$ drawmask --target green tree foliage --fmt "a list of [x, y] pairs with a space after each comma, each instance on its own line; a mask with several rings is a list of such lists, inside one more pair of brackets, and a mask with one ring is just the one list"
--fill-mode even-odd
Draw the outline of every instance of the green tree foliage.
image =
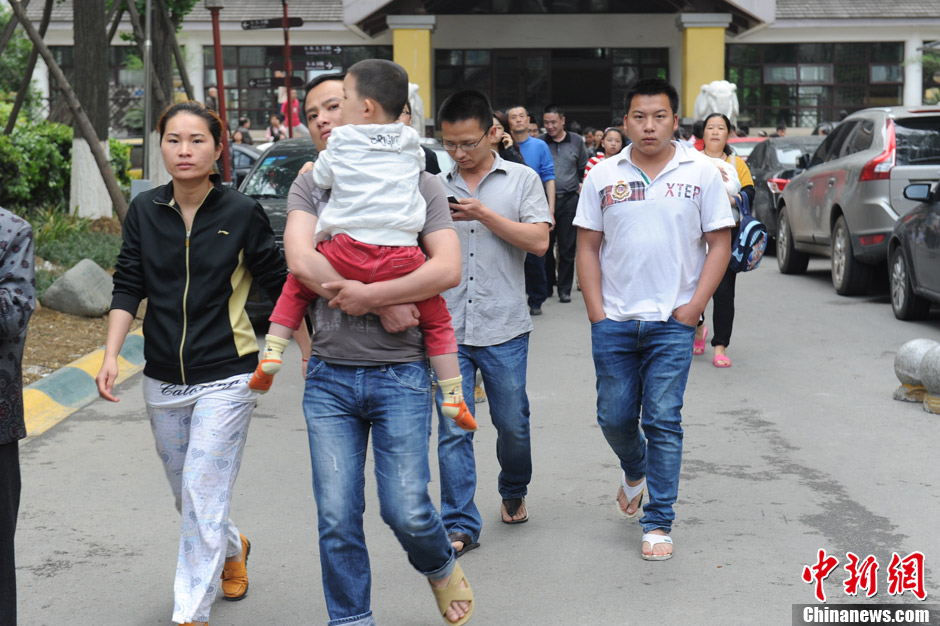
[[[0, 205], [26, 208], [64, 205], [68, 199], [71, 163], [72, 129], [66, 125], [46, 122], [41, 122], [28, 125], [19, 125], [12, 135], [0, 135], [0, 180], [5, 181], [0, 187]], [[10, 113], [8, 104], [5, 113]]]
[[[21, 28], [17, 28], [7, 46], [0, 57], [0, 102], [7, 102], [12, 103], [21, 87], [24, 78], [23, 74], [32, 46], [28, 38]], [[41, 99], [38, 90], [31, 88], [27, 96], [22, 114], [34, 120], [38, 116]], [[0, 7], [0, 31], [4, 28], [11, 18], [12, 12], [5, 2]]]
[[[42, 210], [58, 210], [65, 211], [69, 194], [73, 132], [69, 126], [51, 122], [18, 120], [14, 133], [9, 136], [0, 134], [0, 180], [5, 181], [0, 187], [0, 206], [18, 209], [24, 214]], [[130, 180], [128, 171], [130, 148], [117, 140], [109, 139], [110, 161], [118, 182], [125, 194], [129, 196]], [[7, 103], [0, 103], [0, 126], [4, 125], [10, 113], [11, 105]]]

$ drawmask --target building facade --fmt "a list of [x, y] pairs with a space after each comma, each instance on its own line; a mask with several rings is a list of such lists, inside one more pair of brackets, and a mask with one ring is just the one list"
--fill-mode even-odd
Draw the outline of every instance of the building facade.
[[[522, 104], [537, 113], [552, 102], [566, 107], [569, 120], [602, 128], [623, 115], [623, 96], [634, 80], [648, 76], [665, 77], [680, 89], [682, 118], [689, 119], [701, 84], [724, 78], [738, 85], [742, 124], [769, 127], [779, 124], [807, 127], [838, 118], [841, 113], [871, 106], [928, 103], [940, 87], [940, 73], [934, 69], [928, 46], [940, 39], [940, 19], [935, 0], [695, 0], [684, 4], [668, 0], [321, 0], [289, 3], [290, 17], [301, 17], [303, 25], [290, 31], [292, 70], [298, 85], [322, 73], [343, 70], [362, 58], [391, 58], [404, 65], [420, 88], [429, 125], [442, 98], [461, 88], [476, 88], [488, 94], [497, 109]], [[243, 22], [281, 17], [281, 4], [248, 0], [226, 0], [220, 14], [226, 102], [229, 120], [248, 115], [256, 129], [264, 127], [283, 99], [284, 37], [281, 29], [243, 30]], [[198, 98], [216, 80], [210, 13], [201, 2], [185, 19], [177, 38], [185, 51], [187, 71]], [[122, 116], [132, 111], [142, 92], [142, 70], [135, 50], [116, 37], [111, 59], [115, 109], [113, 126], [120, 133]], [[65, 68], [69, 68], [73, 0], [57, 3], [46, 39]], [[57, 98], [42, 68], [36, 74], [53, 101]], [[39, 3], [31, 3], [30, 16], [38, 20]], [[167, 42], [153, 42], [156, 52]]]

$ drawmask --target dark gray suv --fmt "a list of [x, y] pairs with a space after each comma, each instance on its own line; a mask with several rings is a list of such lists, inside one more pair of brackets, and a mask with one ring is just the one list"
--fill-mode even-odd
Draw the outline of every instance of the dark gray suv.
[[940, 158], [940, 107], [923, 106], [864, 109], [849, 116], [829, 134], [812, 155], [802, 158], [807, 169], [792, 179], [783, 191], [777, 221], [777, 260], [780, 271], [787, 274], [804, 273], [810, 255], [830, 256], [833, 286], [840, 295], [863, 294], [870, 285], [874, 267], [885, 262], [888, 240], [898, 216], [913, 208], [916, 203], [904, 197], [903, 192], [907, 184], [936, 180]]

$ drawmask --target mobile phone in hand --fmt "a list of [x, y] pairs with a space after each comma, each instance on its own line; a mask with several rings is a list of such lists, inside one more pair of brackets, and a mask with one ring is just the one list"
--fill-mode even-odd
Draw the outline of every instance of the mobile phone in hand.
[[457, 204], [459, 203], [458, 199], [455, 196], [451, 195], [447, 197], [448, 204], [449, 203], [453, 204]]

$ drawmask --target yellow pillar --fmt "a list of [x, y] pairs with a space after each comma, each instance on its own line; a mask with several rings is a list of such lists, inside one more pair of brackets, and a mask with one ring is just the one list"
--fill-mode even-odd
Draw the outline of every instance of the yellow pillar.
[[419, 94], [424, 102], [426, 116], [433, 111], [433, 62], [431, 42], [431, 35], [436, 22], [436, 17], [427, 15], [389, 15], [387, 19], [388, 26], [393, 32], [393, 60], [404, 68], [408, 73], [410, 82], [419, 84]]
[[681, 104], [680, 118], [694, 118], [694, 104], [703, 84], [725, 79], [725, 34], [727, 26], [731, 23], [732, 15], [725, 13], [685, 13], [680, 15], [677, 22], [682, 34], [682, 55]]

